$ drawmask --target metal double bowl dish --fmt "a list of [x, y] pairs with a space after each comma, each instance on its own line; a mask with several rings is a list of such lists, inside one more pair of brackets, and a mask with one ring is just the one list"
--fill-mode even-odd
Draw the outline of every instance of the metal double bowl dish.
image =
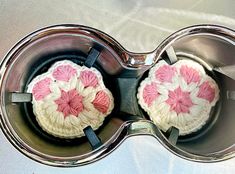
[[[235, 101], [235, 57], [235, 32], [230, 29], [219, 26], [211, 25], [204, 25], [192, 26], [181, 30], [173, 34], [160, 44], [154, 51], [140, 54], [127, 51], [114, 39], [108, 35], [98, 30], [84, 26], [74, 25], [59, 25], [42, 29], [30, 34], [17, 43], [1, 61], [0, 70], [0, 117], [2, 130], [10, 142], [20, 151], [27, 156], [37, 161], [48, 165], [65, 167], [78, 166], [90, 163], [102, 158], [110, 153], [126, 139], [131, 136], [140, 135], [149, 135], [153, 136], [167, 149], [171, 152], [183, 158], [194, 161], [205, 162], [215, 162], [231, 158], [235, 156], [235, 117], [234, 113]], [[37, 124], [33, 115], [31, 103], [20, 101], [13, 97], [15, 93], [24, 93], [27, 85], [32, 77], [45, 71], [52, 64], [56, 61], [65, 59], [68, 57], [76, 63], [80, 64], [84, 64], [92, 49], [98, 50], [97, 58], [93, 66], [97, 68], [103, 75], [105, 84], [113, 92], [115, 103], [115, 107], [113, 112], [106, 118], [104, 123], [94, 134], [103, 142], [99, 146], [95, 147], [85, 137], [71, 140], [61, 139], [51, 136], [44, 132]], [[206, 70], [217, 82], [220, 88], [220, 99], [212, 110], [209, 121], [202, 129], [197, 132], [187, 136], [178, 137], [177, 143], [170, 141], [168, 135], [160, 130], [155, 126], [146, 113], [142, 111], [138, 104], [136, 97], [137, 89], [141, 80], [145, 77], [151, 67], [161, 59], [171, 62], [170, 55], [171, 54], [180, 59], [191, 59], [203, 65]]]

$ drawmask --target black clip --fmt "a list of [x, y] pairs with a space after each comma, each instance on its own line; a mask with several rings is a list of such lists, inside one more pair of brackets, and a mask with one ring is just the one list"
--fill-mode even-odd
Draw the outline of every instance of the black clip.
[[91, 68], [99, 56], [100, 54], [100, 52], [93, 48], [92, 47], [88, 55], [84, 64], [86, 67]]
[[87, 126], [87, 127], [83, 129], [83, 131], [89, 142], [93, 150], [94, 150], [101, 146], [102, 144], [101, 140], [100, 139], [95, 133], [93, 129], [92, 130], [91, 126]]

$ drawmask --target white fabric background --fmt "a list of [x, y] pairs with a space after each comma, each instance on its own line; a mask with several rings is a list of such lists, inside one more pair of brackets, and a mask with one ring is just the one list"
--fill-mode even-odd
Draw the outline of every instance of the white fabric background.
[[[76, 0], [42, 0], [38, 1], [28, 0], [0, 0], [0, 58], [3, 58], [9, 49], [20, 39], [31, 32], [35, 30], [49, 25], [65, 23], [72, 23], [85, 25], [97, 28], [109, 34], [116, 39], [127, 49], [136, 52], [143, 52], [150, 51], [156, 48], [159, 43], [173, 32], [183, 27], [191, 25], [205, 23], [219, 24], [235, 29], [235, 2], [232, 0], [189, 0], [185, 1], [175, 0], [131, 0], [127, 1], [123, 0], [101, 0], [97, 1], [93, 0], [80, 1]], [[177, 157], [172, 154], [162, 147], [158, 141], [152, 137], [147, 136], [133, 137], [125, 141], [121, 146], [108, 156], [101, 160], [89, 165], [73, 168], [58, 168], [46, 166], [29, 159], [16, 150], [6, 139], [0, 131], [0, 173], [9, 174], [20, 173], [29, 174], [50, 174], [81, 173], [118, 174], [122, 173], [135, 174], [149, 173], [147, 174], [168, 173], [180, 174], [187, 173], [194, 174], [210, 173], [217, 174], [224, 173], [226, 174], [235, 173], [235, 159], [228, 160], [223, 162], [209, 164], [192, 162]]]

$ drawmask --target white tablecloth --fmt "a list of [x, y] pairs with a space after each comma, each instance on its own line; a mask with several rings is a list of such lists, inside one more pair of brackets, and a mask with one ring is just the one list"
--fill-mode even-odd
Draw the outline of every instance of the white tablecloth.
[[[235, 29], [235, 9], [234, 11], [235, 3], [233, 0], [197, 0], [199, 1], [191, 0], [186, 1], [168, 0], [163, 1], [157, 0], [131, 0], [127, 1], [121, 0], [111, 0], [107, 1], [101, 0], [97, 1], [93, 0], [80, 1], [76, 0], [42, 0], [38, 1], [26, 0], [0, 0], [0, 58], [3, 58], [9, 49], [20, 39], [31, 32], [35, 30], [49, 25], [65, 23], [72, 23], [85, 25], [97, 28], [109, 34], [119, 41], [123, 46], [129, 50], [136, 52], [141, 52], [150, 51], [156, 48], [159, 43], [173, 32], [183, 27], [191, 25], [205, 23], [219, 24]], [[101, 174], [122, 173], [134, 174], [143, 173], [153, 174], [162, 173], [179, 173], [202, 174], [200, 173], [226, 174], [235, 173], [235, 159], [228, 160], [223, 162], [206, 164], [187, 161], [175, 156], [169, 152], [153, 137], [147, 136], [132, 137], [127, 140], [112, 153], [108, 156], [99, 161], [85, 166], [73, 168], [56, 168], [40, 164], [26, 157], [19, 152], [9, 143], [0, 131], [0, 173], [9, 174], [17, 173], [32, 174], [44, 174], [87, 173], [103, 173]]]

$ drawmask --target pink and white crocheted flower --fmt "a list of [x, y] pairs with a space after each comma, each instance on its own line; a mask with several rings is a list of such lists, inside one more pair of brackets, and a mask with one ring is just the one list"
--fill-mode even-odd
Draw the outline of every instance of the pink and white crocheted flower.
[[86, 127], [90, 125], [93, 129], [97, 129], [102, 123], [105, 117], [110, 114], [114, 106], [113, 96], [109, 90], [104, 85], [101, 74], [94, 68], [88, 68], [77, 65], [70, 61], [61, 61], [55, 63], [48, 71], [48, 72], [39, 76], [32, 80], [28, 87], [28, 92], [33, 93], [33, 107], [36, 118], [42, 128], [47, 132], [55, 136], [63, 138], [72, 138], [79, 137], [84, 135], [83, 130]]
[[180, 131], [180, 135], [188, 134], [201, 128], [206, 122], [209, 117], [210, 110], [216, 103], [219, 97], [219, 89], [215, 81], [205, 73], [204, 68], [197, 63], [190, 60], [180, 60], [173, 65], [169, 65], [164, 61], [159, 62], [149, 71], [149, 77], [142, 81], [137, 94], [138, 101], [140, 105], [149, 115], [151, 119], [161, 129], [165, 131], [172, 126], [177, 127]]

